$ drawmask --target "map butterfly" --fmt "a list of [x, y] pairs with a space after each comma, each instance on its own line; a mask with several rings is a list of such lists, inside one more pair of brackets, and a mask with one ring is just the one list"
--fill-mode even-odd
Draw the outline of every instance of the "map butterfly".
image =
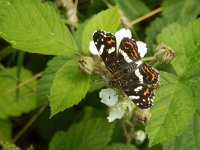
[[116, 37], [111, 33], [100, 30], [97, 30], [93, 35], [93, 40], [98, 51], [105, 65], [112, 75], [112, 80], [118, 84], [118, 85], [124, 92], [138, 107], [142, 109], [146, 109], [150, 108], [153, 104], [154, 94], [155, 96], [153, 89], [158, 86], [159, 82], [159, 74], [157, 70], [147, 64], [142, 62], [135, 40], [127, 37], [123, 38], [120, 43], [117, 43]]

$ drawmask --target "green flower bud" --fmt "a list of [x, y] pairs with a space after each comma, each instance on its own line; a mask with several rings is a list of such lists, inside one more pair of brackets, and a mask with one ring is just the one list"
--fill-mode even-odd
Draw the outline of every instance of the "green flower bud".
[[94, 61], [92, 57], [85, 56], [81, 56], [79, 59], [79, 68], [81, 72], [86, 74], [91, 75], [93, 73], [94, 69]]
[[156, 60], [157, 60], [161, 63], [169, 64], [172, 63], [173, 60], [176, 54], [175, 53], [172, 49], [168, 47], [164, 44], [159, 44], [156, 48], [155, 52], [156, 50], [155, 56]]
[[144, 109], [136, 108], [134, 113], [135, 113], [136, 118], [136, 122], [139, 123], [148, 123], [150, 121], [151, 117], [151, 113], [150, 109]]

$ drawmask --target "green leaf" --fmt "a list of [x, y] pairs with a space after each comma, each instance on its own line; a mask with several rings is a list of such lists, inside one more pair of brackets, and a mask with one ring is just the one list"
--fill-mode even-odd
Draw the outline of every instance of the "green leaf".
[[54, 6], [46, 3], [42, 3], [37, 0], [0, 0], [0, 21], [3, 20], [0, 24], [0, 36], [2, 37], [10, 43], [11, 43], [13, 47], [21, 50], [33, 53], [47, 54], [52, 55], [65, 55], [69, 54], [76, 53], [77, 49], [76, 44], [72, 36], [67, 28], [57, 13]]
[[145, 31], [146, 36], [145, 40], [147, 44], [148, 48], [148, 55], [153, 55], [153, 51], [155, 48], [156, 42], [157, 44], [156, 39], [157, 35], [161, 32], [164, 27], [168, 25], [168, 23], [166, 19], [162, 18], [158, 18], [153, 21], [151, 23], [149, 27], [147, 27], [146, 32]]
[[200, 142], [199, 144], [200, 138], [200, 111], [198, 110], [196, 110], [196, 114], [194, 116], [193, 120], [187, 129], [179, 136], [174, 139], [171, 140], [163, 144], [164, 150], [182, 150], [186, 149], [193, 150], [199, 150], [200, 148]]
[[162, 142], [181, 134], [186, 127], [187, 127], [189, 123], [192, 118], [194, 111], [194, 95], [190, 85], [187, 80], [181, 80], [176, 76], [172, 74], [164, 72], [160, 72], [161, 76], [161, 84], [160, 89], [158, 89], [156, 93], [156, 97], [154, 107], [152, 107], [152, 118], [150, 122], [147, 126], [146, 129], [146, 133], [147, 131], [150, 142], [149, 140], [149, 145], [151, 146], [160, 142]]
[[82, 23], [84, 24], [79, 24], [76, 30], [73, 35], [75, 40], [77, 44], [78, 50], [81, 51], [82, 51], [82, 39], [84, 27], [86, 23]]
[[0, 141], [0, 145], [2, 146], [3, 150], [22, 150], [14, 144], [10, 143], [6, 141]]
[[38, 84], [37, 93], [38, 103], [41, 104], [48, 100], [50, 93], [50, 88], [52, 84], [55, 77], [56, 72], [69, 60], [72, 59], [66, 56], [57, 56], [55, 57], [51, 60], [48, 63], [47, 67], [44, 72], [41, 79], [39, 79]]
[[200, 138], [200, 103], [199, 99], [200, 97], [200, 92], [199, 94], [200, 88], [200, 81], [198, 81], [193, 87], [194, 91], [196, 94], [196, 111], [193, 117], [193, 119], [192, 121], [186, 130], [179, 136], [174, 139], [171, 140], [164, 143], [163, 144], [164, 149], [167, 150], [179, 150], [186, 149], [195, 150], [199, 150], [200, 148], [200, 142], [199, 144]]
[[32, 76], [30, 71], [26, 70], [27, 69], [21, 68], [21, 70], [20, 79], [17, 79], [16, 72], [16, 68], [7, 68], [9, 69], [4, 69], [0, 70], [0, 114], [0, 118], [5, 119], [9, 117], [10, 116], [19, 116], [23, 113], [26, 113], [34, 109], [36, 106], [37, 101], [36, 100], [36, 81], [33, 81], [19, 88], [19, 92], [18, 90], [16, 90], [17, 81], [20, 80], [20, 84], [21, 83], [27, 80]]
[[190, 77], [199, 71], [200, 61], [200, 45], [199, 41], [200, 33], [200, 19], [197, 19], [184, 28], [176, 24], [174, 24], [163, 30], [163, 31], [158, 37], [159, 41], [164, 43], [173, 49], [176, 53], [176, 57], [174, 60], [173, 64], [172, 64], [177, 73], [179, 77], [186, 77], [184, 78]]
[[101, 77], [100, 79], [100, 76], [96, 75], [91, 75], [90, 78], [90, 90], [89, 88], [88, 92], [93, 92], [97, 90], [101, 89], [106, 86], [106, 84], [105, 79], [104, 81]]
[[120, 7], [125, 14], [129, 19], [136, 19], [136, 18], [141, 16], [149, 12], [150, 11], [149, 9], [142, 1], [138, 0], [115, 0], [115, 1]]
[[168, 21], [173, 22], [179, 22], [181, 24], [185, 25], [187, 24], [198, 16], [200, 12], [200, 1], [198, 0], [176, 0], [178, 1], [170, 0], [166, 0], [168, 1], [164, 1], [162, 6], [163, 10], [163, 15]]
[[110, 140], [113, 130], [113, 124], [108, 123], [105, 119], [91, 119], [93, 120], [83, 121], [77, 124], [72, 125], [72, 126], [66, 133], [64, 132], [57, 132], [54, 136], [50, 144], [49, 150], [58, 150], [56, 149], [63, 150], [68, 150], [66, 149], [75, 150], [101, 150]]
[[127, 145], [120, 143], [117, 143], [113, 144], [110, 146], [108, 146], [104, 149], [107, 150], [137, 150], [137, 148], [133, 145], [129, 144]]
[[110, 32], [115, 32], [118, 27], [120, 23], [120, 17], [118, 13], [118, 8], [116, 5], [115, 7], [108, 9], [99, 13], [91, 18], [87, 23], [83, 31], [82, 42], [82, 48], [85, 53], [89, 53], [89, 43], [92, 39], [93, 33], [98, 29], [104, 30]]
[[[165, 0], [162, 6], [163, 9], [162, 18], [158, 18], [151, 22], [150, 26], [148, 27], [146, 31], [146, 35], [147, 35], [145, 40], [147, 43], [148, 47], [150, 50], [154, 48], [153, 46], [156, 44], [156, 39], [157, 35], [161, 32], [163, 28], [168, 26], [169, 25], [174, 22], [178, 23], [182, 25], [186, 25], [187, 24], [191, 21], [197, 17], [200, 12], [200, 6], [199, 8], [200, 2], [199, 0], [180, 0], [176, 1], [170, 0]], [[148, 54], [153, 54], [152, 51], [148, 52]], [[173, 2], [173, 6], [172, 4]]]
[[61, 111], [62, 111], [67, 108], [71, 107], [81, 101], [81, 99], [85, 97], [86, 94], [89, 87], [89, 84], [90, 80], [88, 75], [84, 75], [80, 74], [78, 67], [78, 60], [76, 59], [72, 59], [64, 64], [58, 71], [55, 76], [55, 78], [51, 87], [50, 92], [50, 99], [51, 113], [51, 117]]
[[11, 122], [8, 120], [0, 120], [0, 141], [11, 141]]

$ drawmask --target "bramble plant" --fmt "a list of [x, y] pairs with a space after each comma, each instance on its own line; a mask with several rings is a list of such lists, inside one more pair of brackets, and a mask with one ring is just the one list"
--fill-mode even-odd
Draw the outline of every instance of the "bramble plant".
[[[55, 0], [55, 3], [36, 0], [0, 0], [0, 89], [0, 144], [3, 149], [18, 149], [22, 148], [39, 149], [91, 150], [103, 149], [107, 150], [122, 149], [132, 150], [137, 149], [178, 149], [182, 150], [187, 149], [193, 150], [200, 149], [200, 101], [200, 44], [199, 40], [200, 34], [200, 21], [198, 17], [200, 13], [200, 0], [180, 0], [174, 1], [170, 0], [162, 1], [151, 0], [155, 3], [137, 0], [128, 0], [124, 1], [116, 0], [97, 0], [86, 3], [81, 0]], [[99, 29], [114, 34], [123, 31], [122, 36], [131, 37], [135, 39], [142, 61], [157, 69], [160, 75], [160, 84], [155, 91], [154, 105], [149, 109], [140, 109], [124, 94], [123, 90], [110, 85], [112, 76], [103, 63], [98, 52], [94, 50], [93, 33]]]

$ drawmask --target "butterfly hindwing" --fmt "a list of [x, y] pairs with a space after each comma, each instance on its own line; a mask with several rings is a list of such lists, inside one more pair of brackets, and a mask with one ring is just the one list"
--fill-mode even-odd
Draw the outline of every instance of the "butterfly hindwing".
[[131, 85], [123, 89], [123, 90], [125, 93], [135, 104], [136, 105], [140, 108], [143, 109], [147, 109], [151, 107], [153, 105], [154, 93], [153, 89], [145, 85], [139, 84], [134, 84], [136, 85]]
[[159, 74], [157, 70], [145, 63], [142, 63], [135, 71], [133, 74], [137, 76], [139, 80], [139, 84], [140, 83], [147, 85], [157, 85], [159, 82]]

